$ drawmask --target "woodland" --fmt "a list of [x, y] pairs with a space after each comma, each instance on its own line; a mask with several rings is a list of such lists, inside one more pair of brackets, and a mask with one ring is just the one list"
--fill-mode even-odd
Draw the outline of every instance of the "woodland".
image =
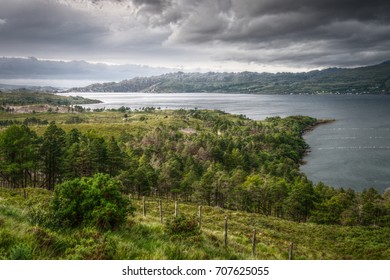
[[[114, 110], [71, 110], [71, 104], [62, 114], [57, 111], [21, 113], [3, 110], [0, 115], [0, 258], [7, 259], [276, 259], [286, 259], [289, 242], [299, 243], [295, 257], [301, 259], [388, 259], [390, 255], [388, 243], [390, 232], [390, 191], [380, 193], [372, 187], [360, 192], [313, 183], [298, 169], [308, 148], [302, 137], [305, 132], [327, 122], [304, 116], [274, 117], [258, 121], [220, 111], [198, 110], [161, 110], [157, 108], [141, 108], [135, 111], [124, 107]], [[225, 216], [230, 218], [229, 247], [222, 245], [223, 220]], [[258, 230], [257, 252], [250, 254], [251, 233], [254, 227]], [[197, 216], [198, 206], [204, 206], [202, 227]], [[164, 221], [158, 217], [159, 202], [164, 204]], [[173, 215], [174, 202], [179, 203], [179, 215]]]

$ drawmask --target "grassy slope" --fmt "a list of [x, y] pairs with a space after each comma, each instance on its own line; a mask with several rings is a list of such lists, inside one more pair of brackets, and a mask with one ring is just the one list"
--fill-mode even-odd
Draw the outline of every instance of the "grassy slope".
[[[307, 223], [301, 224], [261, 215], [210, 207], [203, 207], [202, 235], [190, 237], [171, 236], [165, 233], [163, 225], [159, 223], [157, 207], [157, 201], [151, 198], [147, 198], [147, 215], [143, 218], [141, 210], [141, 201], [133, 200], [136, 211], [134, 216], [128, 218], [126, 225], [111, 233], [100, 233], [92, 229], [80, 229], [56, 232], [30, 225], [28, 211], [50, 199], [50, 193], [44, 190], [28, 189], [29, 198], [25, 200], [21, 192], [0, 189], [0, 259], [15, 258], [21, 249], [26, 248], [34, 259], [104, 259], [108, 258], [119, 259], [286, 259], [289, 242], [293, 241], [295, 245], [294, 255], [296, 259], [390, 259], [390, 229], [386, 228], [323, 226]], [[196, 215], [197, 205], [180, 203], [178, 212], [187, 216]], [[171, 201], [163, 201], [164, 217], [173, 217], [175, 203]], [[229, 236], [227, 249], [223, 245], [224, 216], [228, 216], [229, 224]], [[251, 240], [253, 227], [257, 229], [257, 243], [255, 256], [251, 256]]]

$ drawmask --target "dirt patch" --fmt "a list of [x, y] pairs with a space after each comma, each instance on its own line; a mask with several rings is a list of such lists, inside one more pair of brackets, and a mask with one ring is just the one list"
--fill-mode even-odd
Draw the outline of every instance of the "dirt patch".
[[67, 106], [56, 106], [48, 105], [44, 104], [46, 105], [35, 105], [15, 106], [9, 106], [13, 113], [32, 113], [37, 112], [35, 113], [47, 112], [51, 112], [66, 113], [71, 112], [72, 108]]
[[183, 128], [185, 129], [181, 129], [178, 131], [182, 132], [186, 134], [194, 134], [198, 132], [194, 129], [192, 128]]

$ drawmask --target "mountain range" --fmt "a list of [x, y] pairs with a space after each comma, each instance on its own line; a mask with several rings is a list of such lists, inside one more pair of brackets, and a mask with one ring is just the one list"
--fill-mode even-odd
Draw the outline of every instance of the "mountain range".
[[118, 81], [139, 76], [147, 76], [160, 75], [168, 72], [177, 71], [177, 69], [152, 67], [143, 65], [130, 64], [116, 65], [110, 65], [102, 63], [92, 63], [84, 61], [64, 61], [44, 60], [33, 57], [26, 58], [0, 57], [0, 83], [11, 84], [14, 79], [23, 80], [27, 80], [26, 83], [28, 85], [29, 80], [39, 79], [44, 80], [76, 80], [105, 81], [109, 81], [113, 80]]
[[14, 85], [4, 84], [0, 84], [0, 92], [4, 91], [8, 92], [13, 91], [19, 91], [40, 92], [44, 92], [51, 93], [60, 91], [62, 89], [58, 88], [49, 86], [40, 86], [20, 85]]
[[331, 68], [301, 73], [263, 73], [251, 72], [229, 73], [207, 72], [209, 73], [190, 73], [178, 72], [149, 77], [138, 77], [118, 82], [98, 83], [84, 87], [72, 88], [67, 92], [147, 92], [154, 93], [197, 92], [236, 93], [281, 94], [386, 94], [390, 93], [390, 60], [377, 65], [354, 68]]

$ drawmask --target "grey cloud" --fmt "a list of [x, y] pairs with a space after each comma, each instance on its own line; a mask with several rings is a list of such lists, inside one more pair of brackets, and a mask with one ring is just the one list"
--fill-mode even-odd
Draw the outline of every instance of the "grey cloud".
[[5, 17], [7, 21], [6, 25], [0, 29], [0, 38], [1, 36], [0, 46], [2, 50], [22, 47], [26, 43], [31, 45], [28, 47], [45, 47], [49, 49], [52, 47], [77, 48], [81, 45], [96, 43], [96, 38], [107, 31], [103, 25], [96, 24], [96, 19], [63, 5], [55, 4], [57, 3], [38, 0], [36, 1], [20, 1], [18, 0], [4, 7], [0, 11], [0, 17]]
[[[151, 32], [141, 24], [130, 14], [131, 10], [121, 6], [124, 4], [128, 5], [131, 1], [124, 1], [121, 5], [107, 6], [103, 9], [88, 6], [86, 1], [82, 0], [10, 0], [8, 4], [0, 9], [0, 18], [5, 18], [8, 23], [0, 26], [0, 55], [7, 56], [34, 56], [53, 59], [79, 59], [97, 61], [108, 61], [112, 59], [116, 62], [127, 63], [134, 57], [143, 57], [148, 49], [152, 46], [159, 46], [166, 36], [162, 38], [163, 31]], [[148, 63], [149, 61], [142, 62], [138, 61], [133, 63]], [[100, 1], [106, 4], [110, 1]], [[129, 18], [122, 18], [123, 14]], [[122, 1], [113, 1], [120, 4]], [[120, 13], [121, 17], [115, 15]]]
[[281, 42], [278, 47], [272, 48], [238, 50], [221, 53], [213, 58], [221, 61], [238, 61], [244, 63], [253, 63], [264, 66], [271, 65], [279, 67], [284, 66], [284, 67], [308, 69], [322, 67], [348, 67], [370, 65], [385, 61], [389, 59], [389, 52], [390, 44], [382, 45], [375, 48], [366, 49], [357, 47], [351, 49], [341, 45], [336, 41], [329, 41], [325, 42], [307, 42], [300, 45], [296, 44], [284, 45]]
[[141, 21], [146, 22], [152, 27], [165, 26], [170, 24], [177, 23], [185, 16], [186, 10], [182, 8], [183, 1], [169, 0], [148, 0], [144, 1], [140, 0], [132, 0], [132, 2], [138, 9], [136, 15]]
[[152, 6], [158, 11], [159, 8], [161, 12], [161, 9], [165, 6], [169, 5], [172, 2], [168, 0], [133, 0], [132, 2], [137, 5], [140, 6], [144, 6], [142, 5], [148, 6]]
[[[179, 26], [174, 31], [169, 40], [170, 43], [191, 44], [197, 44], [202, 43], [224, 45], [243, 50], [257, 49], [259, 53], [274, 47], [287, 50], [291, 53], [289, 60], [287, 54], [284, 60], [292, 64], [301, 61], [297, 57], [297, 53], [291, 50], [290, 46], [305, 43], [308, 48], [299, 50], [310, 53], [310, 43], [321, 42], [323, 44], [316, 44], [318, 49], [310, 60], [312, 65], [317, 66], [318, 56], [324, 55], [326, 57], [327, 52], [336, 51], [334, 55], [344, 59], [348, 56], [353, 57], [354, 65], [359, 64], [361, 54], [370, 49], [374, 50], [380, 45], [388, 45], [390, 41], [390, 2], [384, 1], [320, 0], [316, 1], [308, 0], [289, 1], [281, 0], [232, 0], [229, 5], [222, 5], [220, 1], [204, 1], [202, 6]], [[256, 58], [247, 62], [267, 62], [271, 60], [260, 55]], [[372, 59], [380, 59], [384, 54], [379, 52], [377, 56], [371, 55]], [[275, 61], [279, 60], [276, 51], [271, 59]], [[344, 67], [343, 60], [338, 60], [337, 64]], [[241, 59], [246, 58], [245, 54]], [[390, 51], [386, 54], [390, 56]]]
[[182, 64], [196, 62], [204, 61], [205, 66], [232, 61], [260, 65], [270, 64], [313, 67], [336, 66], [353, 66], [365, 64], [371, 64], [390, 59], [390, 2], [382, 0], [363, 1], [359, 0], [210, 0], [63, 0], [0, 0], [2, 6], [0, 10], [0, 55], [9, 56], [36, 56], [50, 58], [78, 59], [102, 61], [111, 59], [116, 62], [138, 60], [144, 60], [145, 64], [158, 61], [160, 65], [164, 62]]
[[[299, 39], [312, 36], [317, 32], [311, 32], [321, 27], [326, 26], [334, 22], [346, 22], [350, 21], [367, 22], [375, 22], [379, 25], [388, 24], [390, 20], [388, 12], [390, 9], [390, 3], [387, 1], [368, 1], [334, 0], [320, 0], [316, 1], [308, 0], [289, 1], [281, 0], [266, 0], [262, 1], [252, 0], [234, 0], [229, 10], [218, 2], [209, 2], [205, 1], [201, 8], [203, 10], [214, 11], [214, 17], [207, 13], [197, 13], [196, 17], [192, 17], [178, 28], [177, 32], [187, 31], [187, 28], [196, 29], [197, 25], [193, 23], [203, 22], [203, 26], [200, 27], [199, 32], [203, 29], [206, 24], [215, 25], [215, 21], [218, 21], [225, 26], [223, 32], [216, 33], [211, 37], [205, 34], [206, 39], [232, 42], [237, 41], [260, 41], [287, 36], [294, 34], [300, 35]], [[227, 22], [226, 18], [222, 17], [220, 11], [224, 11], [232, 15], [231, 22]], [[183, 39], [188, 40], [182, 32]], [[203, 37], [202, 41], [206, 41]]]
[[236, 1], [234, 3], [234, 7], [239, 17], [256, 17], [264, 15], [277, 14], [282, 14], [294, 12], [299, 12], [304, 16], [310, 14], [316, 14], [320, 16], [319, 20], [346, 19], [352, 18], [362, 20], [375, 20], [387, 18], [388, 21], [388, 11], [389, 5], [388, 1], [382, 0], [363, 1], [361, 0], [318, 0], [314, 1], [310, 0], [298, 0], [294, 1], [276, 0], [261, 0], [263, 1], [248, 0]]
[[34, 79], [87, 80], [120, 80], [132, 78], [138, 76], [147, 76], [158, 75], [172, 71], [177, 69], [161, 68], [155, 68], [139, 65], [117, 65], [95, 64], [88, 63], [84, 61], [73, 61], [69, 62], [61, 61], [51, 61], [39, 60], [33, 57], [29, 58], [8, 58], [4, 57], [0, 59], [0, 75], [1, 79]]

